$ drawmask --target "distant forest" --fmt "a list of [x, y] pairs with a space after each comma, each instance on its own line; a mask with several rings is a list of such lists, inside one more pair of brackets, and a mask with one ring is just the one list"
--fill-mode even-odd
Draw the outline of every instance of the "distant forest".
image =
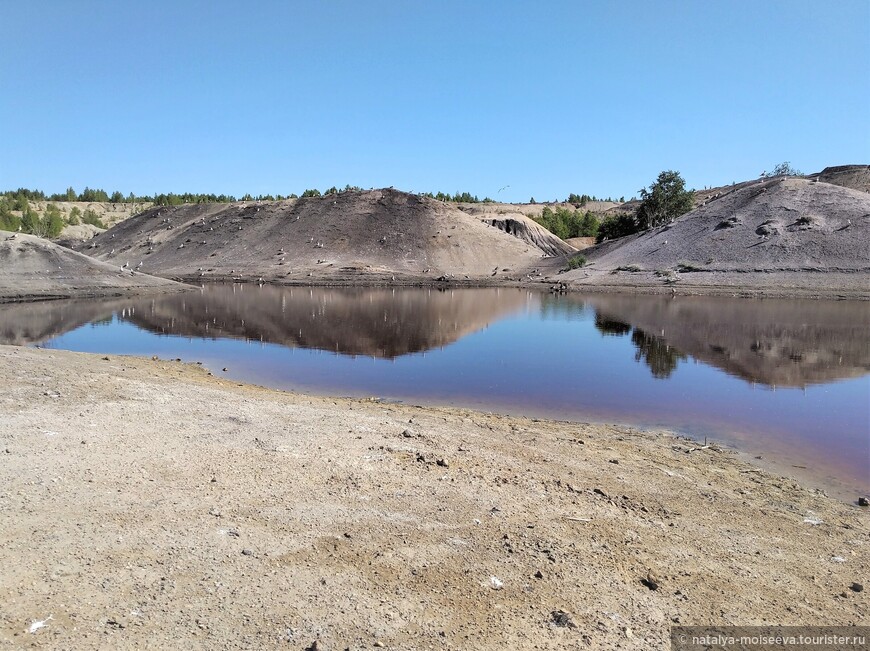
[[[15, 190], [0, 191], [0, 195], [14, 202], [20, 199], [31, 201], [66, 202], [146, 203], [162, 206], [173, 206], [185, 204], [212, 203], [229, 203], [237, 201], [277, 201], [297, 198], [301, 195], [293, 193], [286, 195], [255, 195], [247, 194], [238, 198], [232, 195], [205, 193], [163, 193], [151, 195], [136, 195], [132, 192], [126, 195], [116, 190], [110, 194], [102, 189], [94, 189], [86, 187], [79, 194], [70, 186], [65, 192], [49, 194], [37, 189], [19, 188]], [[488, 197], [481, 198], [468, 192], [445, 193], [440, 191], [436, 193], [428, 192], [420, 193], [424, 196], [446, 202], [479, 203], [495, 203], [495, 199]], [[598, 198], [593, 195], [571, 193], [564, 201], [578, 207], [597, 201], [616, 202], [611, 198]], [[361, 191], [362, 187], [346, 185], [342, 190], [334, 186], [322, 192], [316, 189], [307, 189], [302, 193], [301, 197], [316, 197], [352, 191]], [[535, 198], [531, 198], [529, 203], [536, 204]], [[625, 201], [623, 196], [618, 202]]]

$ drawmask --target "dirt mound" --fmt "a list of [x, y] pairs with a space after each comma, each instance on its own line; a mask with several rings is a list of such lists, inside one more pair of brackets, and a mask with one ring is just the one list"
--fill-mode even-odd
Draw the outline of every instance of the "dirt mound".
[[434, 281], [441, 277], [476, 280], [509, 276], [518, 277], [545, 254], [542, 250], [485, 224], [480, 220], [442, 202], [390, 189], [384, 189], [272, 202], [185, 205], [175, 208], [154, 208], [131, 218], [77, 248], [91, 255], [116, 264], [142, 265], [142, 270], [165, 277], [184, 278], [257, 280], [295, 282], [405, 282]]
[[741, 274], [738, 280], [731, 279], [725, 284], [763, 285], [760, 274], [800, 274], [792, 281], [811, 284], [825, 272], [844, 275], [836, 282], [866, 292], [870, 276], [870, 195], [856, 190], [801, 178], [780, 178], [741, 184], [734, 190], [711, 200], [668, 225], [592, 248], [584, 252], [594, 266], [562, 275], [563, 280], [584, 284], [611, 285], [714, 284], [722, 281], [722, 274]]
[[188, 289], [180, 284], [95, 260], [37, 237], [0, 231], [0, 301], [31, 300], [85, 296], [105, 296]]
[[819, 181], [870, 193], [870, 166], [866, 165], [846, 165], [842, 166], [828, 167], [820, 173], [812, 177]]
[[484, 218], [484, 222], [516, 237], [538, 248], [549, 256], [559, 256], [576, 252], [576, 248], [562, 240], [533, 220], [518, 213], [502, 215], [496, 215]]

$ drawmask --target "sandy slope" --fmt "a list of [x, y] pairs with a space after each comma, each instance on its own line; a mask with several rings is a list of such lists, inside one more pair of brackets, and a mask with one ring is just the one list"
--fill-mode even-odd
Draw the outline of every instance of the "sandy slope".
[[[0, 346], [0, 436], [3, 453], [0, 468], [0, 639], [8, 648], [287, 648], [362, 649], [377, 642], [394, 649], [530, 649], [535, 648], [664, 649], [671, 624], [868, 624], [869, 598], [848, 588], [869, 575], [867, 514], [747, 465], [716, 447], [696, 451], [688, 441], [621, 428], [507, 418], [454, 409], [435, 409], [293, 395], [220, 380], [191, 365]], [[564, 610], [575, 627], [557, 626], [552, 613]], [[30, 635], [30, 625], [51, 615], [47, 626]], [[642, 582], [651, 573], [659, 585], [654, 591]]]
[[14, 300], [37, 300], [75, 296], [99, 296], [126, 295], [157, 291], [178, 291], [186, 288], [176, 283], [144, 274], [122, 269], [118, 266], [98, 261], [87, 256], [61, 247], [41, 238], [33, 236], [0, 231], [0, 302]]
[[714, 199], [666, 226], [588, 249], [584, 253], [595, 265], [562, 275], [561, 280], [580, 286], [640, 287], [730, 291], [735, 288], [757, 288], [767, 292], [840, 291], [849, 295], [870, 295], [870, 194], [827, 183], [795, 178], [779, 178], [747, 184]]
[[447, 204], [419, 196], [388, 189], [276, 202], [189, 205], [176, 208], [153, 209], [124, 221], [79, 249], [114, 264], [143, 262], [143, 270], [166, 277], [216, 279], [234, 277], [249, 280], [261, 277], [268, 281], [363, 282], [401, 282], [405, 280], [434, 279], [440, 276], [485, 280], [506, 274], [518, 276], [542, 257], [542, 251]]

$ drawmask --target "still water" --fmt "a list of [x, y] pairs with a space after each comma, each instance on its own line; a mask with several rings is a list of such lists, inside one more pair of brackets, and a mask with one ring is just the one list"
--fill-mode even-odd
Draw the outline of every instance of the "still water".
[[103, 353], [130, 354], [200, 361], [217, 374], [273, 387], [339, 395], [372, 396], [421, 404], [451, 404], [515, 414], [576, 420], [612, 422], [673, 429], [701, 439], [707, 436], [769, 459], [779, 468], [795, 468], [792, 474], [839, 493], [870, 488], [870, 305], [864, 302], [802, 301], [612, 295], [557, 296], [519, 289], [462, 289], [282, 288], [215, 284], [193, 293], [151, 298], [51, 302], [0, 306], [0, 342]]

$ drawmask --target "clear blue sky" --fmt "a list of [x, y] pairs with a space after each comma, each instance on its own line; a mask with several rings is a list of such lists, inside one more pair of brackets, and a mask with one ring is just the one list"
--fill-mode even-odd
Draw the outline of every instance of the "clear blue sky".
[[465, 191], [511, 201], [562, 199], [570, 192], [629, 197], [664, 169], [678, 169], [693, 188], [745, 180], [785, 160], [807, 173], [835, 164], [870, 163], [870, 0], [498, 1], [189, 1], [0, 0], [3, 45], [0, 49], [0, 188], [33, 187], [56, 193], [69, 185], [146, 193], [175, 191], [282, 194], [335, 185], [390, 186], [417, 191]]

